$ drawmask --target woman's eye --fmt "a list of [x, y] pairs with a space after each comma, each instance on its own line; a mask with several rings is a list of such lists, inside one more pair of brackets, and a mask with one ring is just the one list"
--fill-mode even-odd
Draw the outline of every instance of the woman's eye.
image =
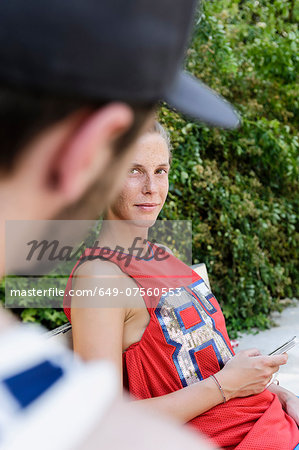
[[138, 169], [134, 168], [130, 169], [129, 173], [131, 174], [135, 174], [138, 173]]
[[167, 170], [162, 168], [160, 169], [158, 169], [157, 172], [160, 173], [167, 173]]

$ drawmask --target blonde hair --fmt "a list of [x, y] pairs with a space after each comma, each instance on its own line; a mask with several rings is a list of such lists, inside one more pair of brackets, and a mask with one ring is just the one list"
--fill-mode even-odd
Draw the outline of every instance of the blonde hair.
[[155, 121], [153, 125], [149, 130], [149, 133], [158, 133], [165, 141], [166, 142], [169, 153], [169, 163], [171, 166], [172, 158], [172, 148], [170, 136], [169, 132], [157, 121]]

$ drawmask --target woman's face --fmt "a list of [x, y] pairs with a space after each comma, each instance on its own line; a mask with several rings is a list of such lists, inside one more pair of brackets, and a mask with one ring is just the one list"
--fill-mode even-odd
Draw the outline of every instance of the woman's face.
[[136, 144], [136, 152], [122, 189], [114, 205], [109, 209], [107, 219], [117, 219], [138, 221], [143, 220], [154, 222], [163, 206], [167, 196], [168, 191], [169, 153], [166, 141], [157, 133], [147, 133], [140, 138]]

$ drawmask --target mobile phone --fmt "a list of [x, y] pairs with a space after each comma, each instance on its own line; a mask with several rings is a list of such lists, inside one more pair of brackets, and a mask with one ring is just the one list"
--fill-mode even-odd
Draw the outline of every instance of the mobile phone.
[[270, 356], [274, 355], [278, 355], [288, 351], [292, 348], [297, 344], [298, 344], [298, 339], [297, 341], [296, 336], [295, 336], [289, 340], [285, 343], [268, 354]]

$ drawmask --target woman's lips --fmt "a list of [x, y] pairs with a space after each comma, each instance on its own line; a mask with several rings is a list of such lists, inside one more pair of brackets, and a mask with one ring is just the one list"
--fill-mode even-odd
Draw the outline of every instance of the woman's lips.
[[144, 211], [152, 211], [159, 205], [155, 203], [143, 203], [141, 204], [135, 204], [135, 206]]

